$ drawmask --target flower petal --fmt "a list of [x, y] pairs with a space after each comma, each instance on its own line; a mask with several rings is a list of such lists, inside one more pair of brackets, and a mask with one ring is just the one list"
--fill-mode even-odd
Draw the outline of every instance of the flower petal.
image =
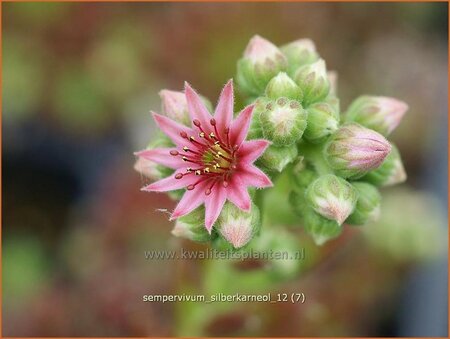
[[270, 142], [266, 140], [252, 140], [243, 142], [240, 148], [239, 147], [238, 155], [241, 162], [252, 163], [262, 155], [266, 149], [270, 144]]
[[199, 120], [201, 124], [203, 129], [209, 131], [210, 125], [210, 120], [213, 118], [199, 96], [186, 81], [185, 83], [185, 92], [189, 113], [192, 121], [195, 119]]
[[226, 198], [239, 208], [245, 211], [249, 211], [251, 207], [251, 200], [248, 191], [247, 187], [242, 183], [241, 179], [237, 176], [233, 176], [231, 182], [227, 188], [228, 192]]
[[173, 142], [177, 145], [181, 145], [181, 146], [186, 144], [186, 139], [182, 138], [180, 134], [181, 132], [185, 132], [188, 136], [193, 135], [193, 131], [189, 128], [174, 121], [166, 117], [156, 113], [152, 112], [153, 117], [155, 121], [158, 126], [166, 135], [170, 137]]
[[183, 188], [189, 185], [194, 183], [196, 179], [195, 177], [191, 175], [185, 176], [180, 179], [176, 179], [174, 174], [170, 176], [155, 182], [141, 189], [143, 191], [150, 191], [163, 192], [175, 190]]
[[269, 187], [273, 186], [273, 184], [268, 176], [263, 172], [259, 169], [253, 165], [248, 165], [247, 166], [243, 166], [240, 170], [235, 173], [244, 184], [248, 186], [252, 186], [260, 188]]
[[158, 163], [165, 166], [170, 168], [175, 169], [185, 166], [185, 163], [180, 156], [172, 156], [169, 151], [176, 150], [175, 148], [159, 148], [155, 149], [144, 150], [133, 153], [141, 158]]
[[205, 202], [205, 226], [209, 233], [211, 233], [212, 228], [218, 217], [219, 216], [227, 197], [227, 189], [220, 184], [216, 184], [210, 195], [206, 197]]
[[172, 220], [180, 217], [185, 215], [189, 213], [198, 207], [204, 202], [206, 197], [205, 192], [206, 187], [208, 183], [206, 181], [200, 183], [192, 190], [187, 190], [184, 194], [182, 198], [177, 205], [172, 214], [170, 219]]
[[230, 140], [232, 146], [236, 145], [240, 146], [245, 139], [247, 135], [253, 111], [254, 105], [249, 105], [241, 111], [239, 115], [233, 122], [230, 129]]
[[[232, 121], [233, 115], [234, 98], [233, 91], [233, 82], [231, 78], [225, 86], [222, 91], [215, 111], [214, 118], [216, 119], [218, 126], [221, 126], [221, 130], [225, 130], [226, 128], [230, 127]], [[226, 137], [225, 133], [223, 133], [222, 137]]]

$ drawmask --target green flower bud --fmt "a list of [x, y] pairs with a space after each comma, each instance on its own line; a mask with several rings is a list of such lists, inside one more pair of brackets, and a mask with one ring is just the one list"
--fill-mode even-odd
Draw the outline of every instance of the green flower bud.
[[260, 114], [260, 120], [262, 129], [265, 139], [271, 140], [275, 146], [287, 146], [293, 144], [301, 138], [306, 127], [307, 121], [307, 113], [297, 101], [286, 99], [288, 98], [279, 98], [278, 100], [269, 102], [266, 106], [266, 110]]
[[281, 50], [287, 58], [288, 62], [288, 70], [289, 74], [293, 75], [298, 68], [307, 64], [313, 63], [319, 59], [319, 55], [316, 51], [316, 46], [315, 48], [314, 42], [308, 39], [299, 39], [301, 40], [294, 41], [285, 45], [280, 48]]
[[290, 163], [296, 159], [298, 152], [297, 148], [295, 144], [283, 147], [279, 147], [274, 145], [270, 145], [266, 150], [262, 156], [258, 159], [258, 163], [267, 168], [268, 170], [280, 172]]
[[365, 175], [362, 180], [369, 182], [377, 186], [390, 186], [401, 183], [407, 180], [407, 176], [401, 158], [400, 153], [395, 145], [392, 145], [392, 150], [381, 165], [381, 166]]
[[330, 90], [329, 95], [334, 96], [338, 95], [337, 94], [337, 89], [338, 73], [335, 71], [329, 71], [327, 72], [327, 76], [330, 86]]
[[347, 223], [355, 225], [361, 225], [378, 220], [380, 213], [380, 206], [381, 196], [378, 190], [372, 185], [367, 183], [361, 182], [354, 182], [352, 186], [358, 190], [359, 196], [355, 208], [353, 212], [346, 221]]
[[317, 245], [322, 245], [329, 240], [335, 238], [342, 232], [342, 226], [338, 224], [335, 220], [331, 220], [324, 217], [317, 213], [306, 203], [304, 194], [293, 191], [290, 195], [290, 202], [297, 214], [301, 217], [305, 231], [311, 236]]
[[204, 216], [204, 207], [199, 207], [187, 215], [176, 219], [175, 227], [173, 229], [171, 233], [175, 236], [185, 238], [193, 241], [200, 242], [206, 242], [213, 239], [217, 235], [213, 232], [210, 236], [204, 225], [205, 221]]
[[356, 179], [361, 177], [370, 171], [379, 167], [391, 150], [391, 145], [381, 134], [357, 124], [352, 123], [341, 126], [330, 138], [324, 149], [324, 156], [331, 168], [341, 177], [352, 179]]
[[303, 105], [306, 107], [311, 104], [325, 99], [329, 92], [330, 86], [327, 75], [325, 62], [323, 59], [319, 59], [319, 60], [311, 64], [303, 66], [298, 69], [295, 74], [294, 79], [299, 86], [303, 92]]
[[389, 135], [400, 123], [404, 115], [408, 109], [408, 105], [402, 101], [392, 98], [386, 97], [366, 96], [361, 96], [352, 102], [346, 114], [346, 121], [351, 121], [356, 122], [366, 127], [374, 130], [385, 136]]
[[269, 41], [258, 36], [254, 36], [250, 41], [245, 50], [243, 58], [238, 61], [236, 81], [242, 91], [247, 95], [257, 96], [264, 92], [265, 89], [270, 80], [280, 72], [285, 70], [287, 66], [287, 59], [277, 47]]
[[334, 108], [334, 107], [327, 103], [321, 102], [309, 106], [307, 110], [308, 114], [307, 127], [304, 133], [304, 137], [309, 141], [314, 143], [318, 143], [322, 142], [330, 135], [338, 129], [339, 121], [339, 116], [338, 112]]
[[352, 212], [355, 207], [358, 197], [358, 191], [349, 183], [346, 180], [331, 174], [321, 176], [311, 183], [308, 187], [305, 194], [307, 203], [318, 213], [324, 217], [336, 221], [340, 226]]
[[330, 95], [323, 101], [326, 103], [332, 106], [332, 107], [336, 113], [339, 117], [339, 121], [340, 119], [340, 103], [339, 99], [335, 96], [334, 95]]
[[215, 227], [223, 238], [231, 244], [232, 244], [234, 248], [241, 248], [247, 244], [259, 230], [260, 226], [260, 213], [258, 207], [253, 204], [250, 212], [246, 212], [236, 207], [234, 204], [228, 202], [224, 205]]
[[274, 100], [275, 100], [281, 97], [285, 97], [291, 99], [298, 100], [302, 100], [302, 91], [294, 81], [284, 72], [280, 72], [278, 75], [271, 79], [266, 88], [266, 96]]
[[303, 164], [298, 163], [294, 166], [293, 171], [293, 182], [295, 185], [294, 187], [300, 191], [304, 191], [314, 180], [318, 178], [318, 173], [310, 166], [306, 166]]
[[318, 245], [322, 245], [328, 241], [340, 235], [342, 231], [342, 226], [337, 223], [336, 221], [327, 219], [318, 214], [311, 209], [305, 209], [304, 216], [304, 227], [307, 233], [311, 235], [314, 241]]
[[259, 97], [255, 100], [254, 104], [254, 108], [250, 125], [248, 134], [247, 135], [247, 139], [251, 140], [252, 139], [259, 139], [263, 138], [263, 133], [261, 125], [260, 118], [261, 113], [265, 111], [266, 109], [266, 105], [271, 101], [266, 97]]

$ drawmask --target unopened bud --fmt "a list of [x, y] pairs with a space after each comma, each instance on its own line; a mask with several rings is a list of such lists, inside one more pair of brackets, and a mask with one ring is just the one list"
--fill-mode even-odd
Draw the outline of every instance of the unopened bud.
[[260, 117], [261, 113], [265, 111], [266, 109], [266, 105], [271, 101], [266, 97], [258, 97], [254, 102], [254, 107], [250, 125], [247, 137], [248, 140], [255, 139], [259, 139], [263, 138], [263, 134], [261, 124]]
[[322, 245], [328, 241], [339, 236], [342, 231], [342, 226], [337, 223], [336, 221], [327, 219], [320, 215], [310, 208], [306, 208], [304, 216], [304, 227], [307, 233], [311, 235], [314, 241], [318, 246]]
[[339, 236], [342, 231], [342, 226], [338, 224], [335, 220], [328, 219], [315, 212], [305, 201], [305, 195], [294, 191], [290, 195], [290, 202], [293, 207], [295, 212], [300, 216], [305, 230], [313, 239], [317, 245], [322, 245], [329, 240]]
[[184, 238], [189, 239], [193, 241], [200, 242], [206, 242], [210, 240], [215, 236], [214, 231], [211, 236], [204, 226], [204, 207], [199, 207], [187, 215], [181, 217], [176, 219], [175, 226], [171, 233], [175, 236]]
[[[190, 126], [191, 119], [189, 114], [186, 97], [184, 92], [169, 90], [165, 89], [158, 92], [161, 99], [161, 107], [162, 113], [171, 119], [185, 125]], [[212, 106], [208, 99], [202, 96], [201, 98], [206, 107], [211, 110]]]
[[278, 75], [271, 79], [266, 88], [266, 96], [274, 100], [275, 100], [281, 97], [285, 97], [291, 99], [298, 100], [302, 100], [302, 91], [294, 81], [284, 72], [280, 72]]
[[408, 178], [404, 168], [401, 158], [400, 153], [395, 145], [392, 145], [392, 150], [381, 165], [381, 166], [365, 175], [362, 180], [369, 182], [377, 186], [390, 186], [404, 182]]
[[324, 149], [324, 155], [331, 168], [340, 176], [347, 178], [356, 179], [361, 177], [370, 171], [379, 167], [391, 150], [391, 145], [381, 134], [355, 123], [350, 123], [342, 126], [333, 134]]
[[385, 136], [389, 135], [400, 123], [404, 115], [408, 109], [408, 105], [404, 102], [394, 98], [377, 96], [361, 96], [352, 102], [346, 114], [346, 121], [351, 121], [356, 122], [368, 128], [375, 130]]
[[228, 202], [224, 205], [215, 227], [225, 240], [232, 244], [234, 248], [240, 248], [246, 245], [251, 240], [258, 230], [260, 226], [260, 215], [258, 207], [252, 204], [250, 212], [246, 212], [235, 206], [234, 204]]
[[338, 75], [337, 71], [334, 71], [332, 70], [327, 72], [328, 82], [329, 80], [330, 88], [329, 95], [335, 96], [337, 95], [337, 91]]
[[340, 102], [338, 98], [336, 96], [332, 95], [328, 95], [327, 98], [322, 101], [332, 106], [337, 115], [341, 116], [340, 115]]
[[303, 99], [302, 104], [306, 107], [311, 104], [325, 99], [329, 92], [330, 87], [327, 75], [325, 62], [323, 59], [319, 59], [319, 60], [311, 64], [306, 65], [301, 67], [297, 70], [295, 74], [294, 79], [301, 89], [303, 93]]
[[315, 170], [311, 169], [313, 168], [305, 167], [300, 170], [297, 170], [296, 167], [298, 166], [294, 166], [293, 171], [293, 178], [294, 188], [298, 189], [298, 191], [304, 191], [314, 180], [318, 178], [318, 174]]
[[352, 212], [356, 204], [358, 197], [358, 192], [352, 185], [345, 180], [332, 174], [329, 174], [321, 176], [310, 184], [306, 191], [306, 201], [315, 211], [324, 217], [336, 221], [340, 226]]
[[187, 103], [186, 97], [184, 93], [182, 92], [167, 90], [160, 90], [159, 95], [161, 99], [161, 105], [162, 113], [171, 119], [186, 125], [188, 125], [190, 121]]
[[380, 213], [380, 206], [381, 196], [377, 188], [370, 184], [363, 182], [353, 182], [353, 187], [357, 189], [359, 196], [355, 208], [353, 212], [346, 221], [347, 223], [355, 225], [362, 225], [367, 223], [376, 221], [379, 217]]
[[289, 74], [293, 75], [298, 68], [307, 64], [313, 63], [319, 59], [319, 55], [316, 51], [315, 45], [313, 41], [309, 39], [300, 39], [284, 45], [280, 48], [281, 50], [287, 58], [288, 62], [288, 68]]
[[323, 102], [310, 105], [307, 110], [308, 114], [307, 122], [307, 126], [304, 135], [305, 139], [311, 142], [316, 143], [324, 141], [326, 137], [327, 137], [333, 133], [338, 129], [339, 121], [339, 112], [335, 110], [333, 106], [324, 102]]
[[258, 162], [269, 170], [274, 171], [281, 172], [287, 165], [295, 160], [298, 154], [297, 148], [295, 144], [289, 146], [279, 147], [274, 145], [270, 145], [266, 150], [262, 156], [258, 160]]
[[237, 69], [237, 75], [236, 80], [241, 89], [245, 94], [257, 96], [263, 93], [269, 81], [280, 72], [285, 70], [287, 66], [287, 62], [286, 58], [280, 50], [273, 44], [269, 41], [257, 35], [252, 38], [247, 46], [243, 56], [238, 62]]
[[298, 101], [292, 100], [285, 98], [280, 98], [266, 104], [265, 111], [260, 114], [261, 125], [265, 139], [271, 140], [275, 146], [286, 146], [291, 145], [301, 138], [306, 127], [307, 121], [307, 114]]

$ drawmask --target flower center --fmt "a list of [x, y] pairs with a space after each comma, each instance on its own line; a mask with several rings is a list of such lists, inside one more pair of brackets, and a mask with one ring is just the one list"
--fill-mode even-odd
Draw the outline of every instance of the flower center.
[[194, 119], [193, 124], [199, 129], [198, 136], [188, 136], [186, 132], [180, 132], [182, 138], [186, 139], [187, 144], [182, 148], [183, 152], [173, 150], [169, 153], [174, 156], [181, 156], [183, 161], [190, 163], [192, 167], [187, 167], [185, 172], [177, 173], [174, 178], [180, 179], [187, 175], [195, 175], [200, 178], [193, 184], [187, 186], [187, 190], [192, 190], [201, 182], [208, 180], [211, 184], [205, 191], [206, 195], [210, 195], [216, 184], [221, 184], [227, 188], [232, 172], [236, 169], [236, 156], [237, 146], [231, 146], [229, 136], [229, 127], [224, 130], [222, 136], [225, 135], [225, 141], [222, 137], [217, 128], [216, 120], [211, 118], [210, 123], [213, 128], [214, 132], [207, 133], [201, 125], [200, 121]]

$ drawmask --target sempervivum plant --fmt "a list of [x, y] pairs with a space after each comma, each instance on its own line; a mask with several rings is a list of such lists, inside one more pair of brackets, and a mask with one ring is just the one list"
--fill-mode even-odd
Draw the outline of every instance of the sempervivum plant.
[[[235, 248], [241, 248], [265, 230], [260, 225], [264, 220], [264, 196], [280, 177], [288, 178], [292, 184], [286, 194], [300, 225], [311, 235], [317, 244], [322, 244], [340, 234], [345, 224], [360, 225], [374, 221], [380, 213], [381, 196], [377, 187], [397, 184], [407, 180], [398, 149], [385, 138], [397, 127], [408, 108], [407, 104], [394, 98], [364, 95], [352, 102], [347, 111], [341, 114], [336, 86], [337, 72], [326, 70], [326, 63], [319, 55], [313, 42], [307, 39], [298, 40], [280, 47], [256, 35], [250, 41], [237, 65], [236, 83], [247, 105], [235, 116], [233, 85], [231, 79], [225, 86], [213, 113], [207, 99], [200, 96], [186, 83], [184, 92], [161, 91], [162, 115], [153, 113], [153, 117], [162, 133], [145, 149], [136, 153], [138, 160], [134, 168], [155, 181], [142, 190], [159, 192], [172, 191], [171, 196], [179, 201], [170, 217], [177, 220], [172, 234], [196, 241], [210, 241], [214, 244], [228, 243]], [[271, 222], [282, 224], [272, 217]]]

